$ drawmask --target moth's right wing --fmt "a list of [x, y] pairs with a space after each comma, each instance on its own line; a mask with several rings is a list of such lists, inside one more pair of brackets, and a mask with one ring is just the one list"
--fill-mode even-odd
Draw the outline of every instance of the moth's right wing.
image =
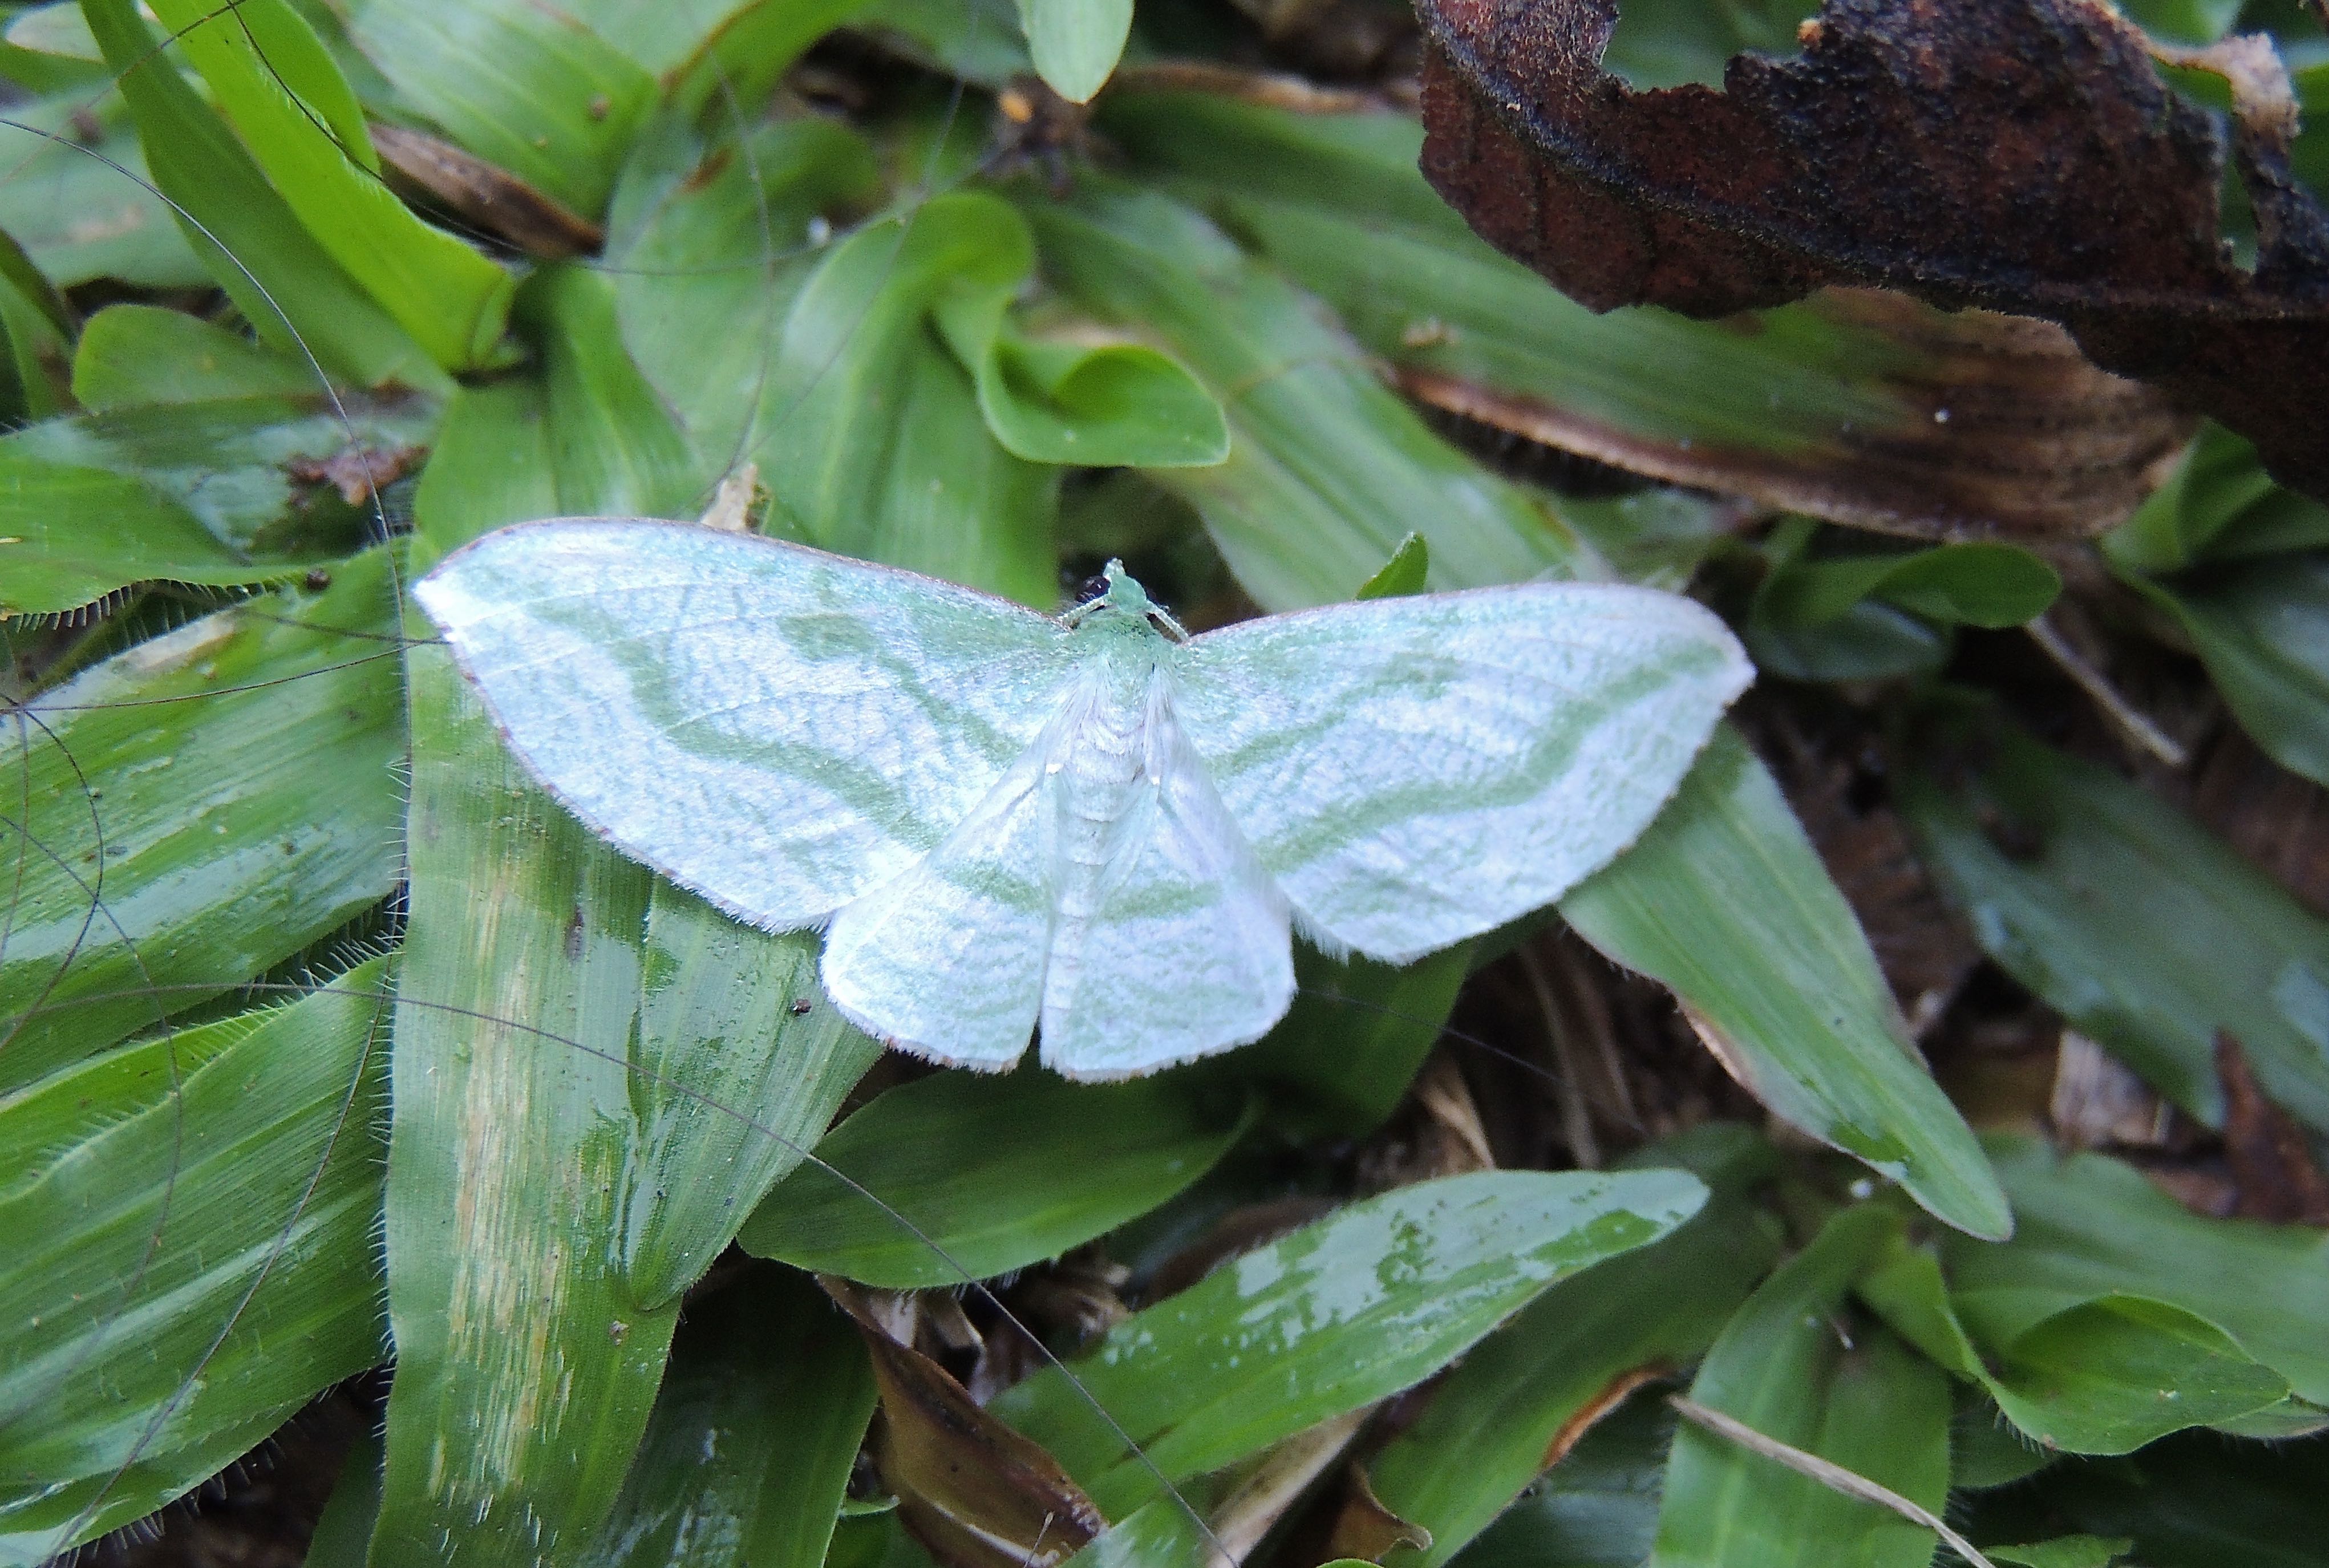
[[1677, 595], [1618, 585], [1545, 583], [1367, 601], [1251, 620], [1199, 637], [1181, 649], [1180, 716], [1232, 817], [1289, 897], [1300, 928], [1329, 943], [1401, 963], [1542, 908], [1626, 848], [1655, 817], [1753, 670], [1735, 639], [1711, 612]]
[[1070, 672], [1064, 628], [1050, 619], [981, 592], [767, 539], [668, 522], [580, 517], [501, 529], [446, 558], [415, 590], [516, 752], [548, 790], [615, 845], [742, 919], [769, 930], [811, 925], [927, 854], [985, 796], [1054, 712]]

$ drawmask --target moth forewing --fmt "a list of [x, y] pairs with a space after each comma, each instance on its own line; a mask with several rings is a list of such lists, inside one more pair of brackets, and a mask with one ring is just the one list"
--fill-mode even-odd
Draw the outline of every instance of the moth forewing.
[[1368, 601], [1249, 621], [1195, 638], [1184, 651], [1183, 721], [1236, 822], [1289, 896], [1298, 921], [1331, 942], [1386, 961], [1407, 962], [1548, 904], [1633, 842], [1677, 786], [1725, 708], [1753, 676], [1744, 653], [1716, 616], [1680, 596], [1613, 584], [1546, 583]]

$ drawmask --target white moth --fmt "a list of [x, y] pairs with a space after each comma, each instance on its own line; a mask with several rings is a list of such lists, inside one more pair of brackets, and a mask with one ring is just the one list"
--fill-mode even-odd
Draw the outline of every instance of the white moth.
[[1112, 562], [1106, 593], [1055, 619], [974, 590], [752, 535], [657, 521], [589, 517], [527, 524], [489, 534], [448, 558], [417, 589], [518, 756], [550, 792], [616, 847], [758, 928], [826, 930], [822, 980], [843, 1014], [872, 1034], [942, 1063], [998, 1070], [1018, 1060], [1040, 1020], [1042, 1061], [1075, 1079], [1118, 1078], [1255, 1041], [1286, 1012], [1293, 993], [1290, 929], [1326, 949], [1403, 963], [1544, 906], [1629, 845], [1655, 815], [1752, 671], [1720, 619], [1683, 597], [1620, 585], [1545, 583], [1368, 601], [1264, 618], [1189, 638]]

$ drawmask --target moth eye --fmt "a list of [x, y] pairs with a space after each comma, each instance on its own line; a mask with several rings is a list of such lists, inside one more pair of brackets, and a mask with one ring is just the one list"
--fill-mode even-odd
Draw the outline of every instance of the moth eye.
[[1106, 576], [1096, 574], [1086, 579], [1078, 590], [1077, 600], [1078, 604], [1087, 604], [1103, 597], [1108, 592], [1110, 585]]

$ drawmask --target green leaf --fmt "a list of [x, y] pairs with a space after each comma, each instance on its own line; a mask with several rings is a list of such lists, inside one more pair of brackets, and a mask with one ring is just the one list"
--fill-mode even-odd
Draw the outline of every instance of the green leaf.
[[218, 585], [250, 584], [296, 574], [302, 568], [284, 562], [252, 562], [215, 537], [197, 518], [138, 480], [100, 468], [61, 466], [0, 448], [0, 618], [58, 613], [90, 605], [132, 583], [156, 581]]
[[[151, 181], [134, 122], [123, 98], [110, 93], [91, 105], [88, 88], [9, 107], [5, 112], [8, 178], [0, 181], [0, 228], [14, 238], [55, 288], [69, 288], [104, 277], [155, 289], [210, 284], [212, 275], [190, 248], [166, 203], [146, 186]], [[77, 3], [56, 5], [80, 19]], [[100, 60], [95, 66], [101, 80], [106, 68]]]
[[673, 1300], [710, 1267], [766, 1192], [806, 1157], [853, 1086], [880, 1053], [878, 1047], [823, 1005], [797, 1013], [798, 1002], [814, 995], [817, 942], [804, 934], [773, 937], [748, 929], [688, 893], [657, 879], [650, 893], [643, 937], [639, 1034], [632, 1052], [632, 1106], [638, 1126], [626, 1166], [621, 1254], [636, 1297], [655, 1308]]
[[2131, 517], [2099, 541], [2106, 559], [2123, 571], [2146, 576], [2168, 575], [2205, 560], [2222, 561], [2329, 544], [2329, 507], [2274, 485], [2249, 442], [2211, 423], [2205, 425], [2173, 476]]
[[2318, 783], [2329, 783], [2329, 551], [2315, 550], [2196, 570], [2161, 583], [2131, 577], [2125, 580], [2178, 621], [2241, 726], [2275, 761]]
[[596, 1544], [575, 1559], [584, 1568], [655, 1568], [684, 1562], [691, 1568], [820, 1568], [874, 1402], [874, 1384], [862, 1344], [849, 1323], [806, 1279], [759, 1269], [690, 1308], [636, 1461]]
[[1036, 71], [1053, 90], [1072, 102], [1085, 103], [1097, 95], [1114, 70], [1126, 44], [1133, 14], [1132, 0], [1018, 0], [1021, 22]]
[[5, 27], [5, 43], [0, 43], [0, 75], [34, 93], [71, 91], [88, 93], [103, 82], [106, 74], [103, 60], [74, 0], [55, 0], [50, 4], [17, 7]]
[[872, 0], [856, 13], [856, 24], [899, 46], [908, 57], [926, 61], [950, 75], [995, 90], [1034, 70], [1017, 12], [1016, 0]]
[[[2192, 1424], [2230, 1422], [2287, 1400], [2289, 1385], [2213, 1326], [2173, 1306], [2137, 1297], [2106, 1297], [2042, 1319], [2007, 1339], [2008, 1325], [2018, 1327], [2018, 1301], [2008, 1306], [1997, 1326], [1985, 1327], [1982, 1298], [1969, 1294], [1961, 1303], [1978, 1339], [2003, 1346], [2000, 1387], [2016, 1394], [2016, 1423], [2048, 1446], [2097, 1452], [2127, 1451], [2158, 1436]], [[2079, 1411], [2095, 1424], [2084, 1431], [2068, 1432], [2060, 1415], [2050, 1425], [2038, 1424], [2029, 1395], [2042, 1393], [2056, 1412]]]
[[1989, 1545], [1982, 1549], [1994, 1563], [2016, 1565], [2020, 1568], [2107, 1568], [2132, 1550], [2134, 1544], [2130, 1537], [2105, 1537], [2080, 1535], [2061, 1536], [2046, 1542], [2005, 1546]]
[[1296, 997], [1287, 1015], [1261, 1041], [1240, 1053], [1234, 1061], [1239, 1073], [1272, 1090], [1271, 1123], [1287, 1137], [1365, 1137], [1391, 1117], [1442, 1034], [1459, 989], [1471, 968], [1477, 944], [1466, 941], [1400, 967], [1354, 955], [1336, 960], [1301, 942], [1295, 945]]
[[2128, 1165], [2089, 1153], [2060, 1157], [2034, 1139], [1996, 1137], [1988, 1145], [2021, 1223], [2013, 1242], [1994, 1247], [1944, 1237], [1942, 1257], [1957, 1306], [1980, 1333], [2000, 1343], [2079, 1304], [2102, 1297], [2133, 1296], [2167, 1303], [2222, 1331], [2248, 1355], [2268, 1367], [2305, 1400], [2329, 1406], [2329, 1349], [2319, 1332], [2320, 1302], [2329, 1299], [2329, 1241], [2315, 1228], [2201, 1217], [2184, 1210]]
[[1088, 466], [1187, 467], [1217, 464], [1227, 457], [1231, 439], [1221, 406], [1185, 370], [1155, 350], [1130, 343], [1098, 347], [1023, 336], [1007, 322], [1007, 307], [1021, 280], [996, 282], [940, 300], [935, 319], [951, 348], [976, 380], [982, 413], [999, 443], [1018, 457], [1032, 461]]
[[1360, 600], [1411, 595], [1423, 591], [1429, 571], [1429, 550], [1420, 534], [1410, 533], [1394, 550], [1389, 561], [1360, 587], [1353, 599]]
[[[633, 1203], [630, 1119], [602, 1119], [599, 1107], [627, 1107], [646, 873], [625, 864], [545, 799], [500, 749], [490, 722], [441, 647], [417, 647], [410, 657], [413, 748], [410, 912], [396, 1027], [394, 1114], [385, 1239], [398, 1370], [391, 1393], [382, 1515], [370, 1561], [382, 1566], [530, 1553], [546, 1563], [575, 1551], [606, 1516], [644, 1429], [678, 1311], [675, 1299], [655, 1308], [638, 1299], [606, 1243]], [[512, 1333], [515, 1304], [525, 1303], [526, 1333]]]
[[2224, 1113], [2212, 1041], [2219, 1028], [2238, 1039], [2268, 1096], [2315, 1126], [2329, 1128], [2329, 923], [2304, 909], [2283, 888], [2166, 802], [2101, 768], [2051, 750], [1978, 713], [1938, 713], [1919, 723], [1924, 765], [1900, 777], [1899, 804], [1941, 887], [1965, 913], [1977, 941], [2002, 967], [2188, 1112], [2214, 1126]]
[[561, 265], [543, 269], [530, 278], [518, 303], [517, 320], [542, 357], [550, 466], [563, 512], [580, 514], [681, 517], [699, 514], [712, 479], [667, 409], [625, 348], [618, 332], [612, 285], [590, 267]]
[[382, 1444], [376, 1432], [365, 1431], [352, 1441], [336, 1482], [316, 1522], [305, 1561], [305, 1568], [363, 1568], [369, 1538], [375, 1523], [380, 1501]]
[[[562, 9], [572, 23], [586, 27], [625, 57], [661, 77], [699, 57], [712, 44], [736, 33], [759, 28], [761, 41], [771, 44], [780, 33], [796, 41], [767, 63], [768, 70], [780, 72], [805, 46], [839, 24], [852, 7], [851, 0], [678, 0], [646, 8], [629, 0], [571, 0]], [[740, 105], [754, 103], [759, 96], [740, 80], [730, 88]]]
[[1438, 1564], [1452, 1557], [1537, 1480], [1575, 1422], [1629, 1375], [1655, 1364], [1687, 1361], [1703, 1352], [1779, 1255], [1779, 1239], [1770, 1220], [1747, 1202], [1742, 1189], [1777, 1168], [1769, 1146], [1742, 1128], [1713, 1123], [1638, 1151], [1627, 1166], [1685, 1165], [1709, 1182], [1714, 1194], [1704, 1208], [1668, 1237], [1557, 1284], [1479, 1346], [1439, 1384], [1419, 1419], [1399, 1432], [1370, 1466], [1374, 1494], [1394, 1515], [1427, 1528], [1433, 1543], [1427, 1553], [1402, 1549], [1387, 1560], [1394, 1564]]
[[369, 386], [397, 381], [408, 386], [440, 392], [450, 383], [425, 347], [354, 279], [306, 228], [219, 117], [178, 73], [127, 0], [86, 0], [85, 12], [134, 116], [155, 184], [174, 203], [181, 229], [203, 262], [264, 341], [290, 351], [303, 344], [329, 373]]
[[1867, 941], [1765, 769], [1728, 726], [1721, 729], [1669, 806], [1632, 849], [1561, 901], [1561, 914], [1601, 952], [1674, 988], [1699, 1035], [1732, 1074], [1779, 1118], [1897, 1181], [1934, 1215], [1975, 1236], [2009, 1234], [2013, 1218], [1973, 1135], [1917, 1059]]
[[[351, 503], [327, 477], [335, 473], [355, 481], [368, 472], [382, 484], [401, 469], [433, 430], [438, 405], [407, 395], [347, 394], [335, 402], [319, 396], [233, 397], [193, 403], [148, 403], [102, 413], [49, 420], [0, 438], [0, 464], [19, 458], [135, 477], [193, 515], [216, 540], [248, 558], [307, 566], [354, 552], [378, 534], [379, 517], [369, 497]], [[234, 579], [247, 581], [279, 571]]]
[[[1850, 1280], [1898, 1222], [1880, 1207], [1864, 1205], [1837, 1214], [1808, 1248], [1777, 1270], [1722, 1331], [1693, 1381], [1691, 1397], [1786, 1444], [1817, 1454], [1938, 1513], [1947, 1500], [1949, 1407], [1946, 1377], [1876, 1323], [1853, 1324], [1843, 1314]], [[1846, 1497], [1721, 1436], [1685, 1424], [1676, 1434], [1667, 1467], [1654, 1568], [1794, 1568], [1806, 1543], [1817, 1542], [1822, 1563], [1882, 1568], [1926, 1568], [1935, 1546], [1933, 1533], [1873, 1504]]]
[[1833, 621], [1867, 599], [1876, 598], [1937, 622], [1996, 628], [2017, 626], [2042, 612], [2060, 590], [2060, 579], [2045, 562], [2018, 546], [1964, 542], [1909, 553], [1795, 561], [1773, 573], [1758, 595], [1757, 611], [1776, 625], [1807, 628]]
[[1061, 1568], [1201, 1568], [1222, 1562], [1221, 1553], [1212, 1549], [1200, 1521], [1191, 1511], [1197, 1498], [1164, 1496], [1143, 1504], [1066, 1559]]
[[422, 222], [381, 182], [360, 109], [334, 62], [306, 22], [283, 0], [240, 0], [231, 14], [221, 14], [203, 0], [155, 0], [155, 13], [201, 72], [259, 168], [315, 240], [448, 372], [473, 371], [489, 364], [502, 334], [516, 283], [509, 273], [457, 239]]
[[[1080, 1393], [1058, 1368], [1044, 1371], [999, 1395], [991, 1409], [1050, 1450], [1109, 1516], [1118, 1517], [1155, 1494], [1158, 1474], [1172, 1482], [1217, 1469], [1324, 1420], [1409, 1387], [1462, 1353], [1508, 1315], [1566, 1276], [1667, 1234], [1703, 1204], [1704, 1185], [1681, 1171], [1612, 1173], [1485, 1173], [1419, 1183], [1353, 1205], [1224, 1266], [1192, 1287], [1120, 1324], [1073, 1369]], [[1116, 1425], [1099, 1420], [1089, 1401], [1108, 1412]]]
[[69, 307], [14, 238], [0, 231], [0, 338], [5, 338], [5, 357], [0, 359], [0, 410], [14, 420], [44, 418], [70, 406], [66, 373], [74, 323]]
[[141, 1516], [191, 1488], [260, 1440], [318, 1391], [384, 1358], [374, 1240], [380, 1197], [378, 1121], [385, 1097], [383, 960], [371, 961], [293, 1005], [251, 1012], [107, 1052], [0, 1103], [0, 1223], [11, 1239], [0, 1286], [0, 1557], [33, 1563]]
[[1430, 586], [1439, 589], [1523, 581], [1550, 570], [1593, 576], [1592, 553], [1547, 509], [1447, 445], [1385, 386], [1353, 346], [1325, 325], [1283, 278], [1249, 260], [1194, 211], [1150, 192], [1087, 175], [1069, 203], [1026, 199], [1047, 271], [1081, 308], [1162, 341], [1228, 411], [1232, 445], [1227, 461], [1212, 468], [1149, 469], [1155, 482], [1192, 501], [1242, 588], [1270, 611], [1344, 601], [1413, 532], [1429, 544]]
[[967, 376], [937, 343], [929, 318], [941, 301], [958, 293], [1011, 287], [1031, 265], [1025, 224], [1010, 205], [985, 194], [963, 192], [935, 197], [905, 218], [869, 224], [832, 248], [797, 293], [783, 326], [758, 418], [752, 447], [776, 505], [769, 528], [825, 549], [916, 570], [1047, 607], [1058, 597], [1051, 522], [1056, 506], [1057, 470], [1015, 458], [990, 435]]
[[1759, 549], [1768, 566], [1750, 601], [1742, 636], [1760, 669], [1793, 679], [1811, 681], [1872, 680], [1937, 671], [1947, 659], [1954, 643], [1947, 628], [1961, 624], [1997, 627], [2018, 625], [2043, 611], [2060, 589], [2060, 578], [2042, 561], [2013, 546], [1987, 543], [1950, 544], [1917, 552], [1813, 557], [1807, 553], [1818, 526], [1808, 518], [1784, 519]]
[[1575, 1448], [1471, 1544], [1459, 1560], [1466, 1568], [1640, 1568], [1653, 1549], [1673, 1422], [1661, 1400], [1637, 1395], [1588, 1431]]
[[738, 1238], [756, 1255], [888, 1289], [947, 1288], [1019, 1269], [1066, 1252], [1168, 1200], [1211, 1169], [1251, 1122], [1255, 1107], [1183, 1072], [1106, 1086], [1078, 1085], [1032, 1068], [996, 1079], [950, 1072], [891, 1090], [857, 1112], [816, 1147], [819, 1164], [800, 1166], [762, 1202]]
[[137, 646], [31, 702], [8, 728], [14, 749], [1, 789], [11, 888], [5, 963], [0, 963], [1, 1086], [21, 1084], [239, 984], [323, 938], [391, 892], [399, 877], [397, 768], [404, 750], [392, 631], [392, 561], [379, 550], [334, 568], [323, 592], [288, 590], [247, 601]]
[[748, 433], [768, 391], [775, 332], [801, 282], [823, 258], [813, 241], [831, 229], [825, 212], [871, 200], [879, 188], [875, 156], [863, 140], [833, 120], [811, 118], [765, 124], [740, 139], [704, 140], [685, 122], [665, 115], [647, 128], [616, 188], [608, 223], [607, 262], [625, 345], [701, 452], [715, 456], [714, 468], [748, 450]]
[[2287, 1383], [2254, 1361], [2218, 1328], [2182, 1308], [2138, 1296], [2103, 1293], [2037, 1318], [1987, 1325], [1975, 1316], [1969, 1334], [1948, 1294], [1936, 1259], [1896, 1238], [1856, 1283], [1859, 1295], [1895, 1329], [1947, 1370], [1985, 1389], [2015, 1426], [2047, 1450], [2121, 1454], [2184, 1427], [2238, 1420], [2287, 1398]]
[[84, 326], [72, 364], [72, 392], [79, 403], [94, 413], [146, 404], [181, 404], [249, 397], [308, 397], [316, 392], [314, 373], [305, 361], [259, 344], [224, 326], [184, 312], [137, 304], [120, 304], [99, 310]]
[[1956, 644], [1949, 630], [1895, 607], [1872, 600], [1861, 600], [1834, 619], [1811, 627], [1778, 626], [1751, 619], [1738, 630], [1759, 673], [1805, 682], [1846, 682], [1883, 680], [1938, 672], [1947, 662]]
[[[440, 646], [410, 655], [414, 744], [410, 912], [399, 997], [395, 1113], [385, 1240], [400, 1369], [391, 1395], [382, 1520], [373, 1563], [443, 1562], [448, 1538], [485, 1555], [520, 1550], [556, 1562], [599, 1527], [644, 1431], [684, 1290], [845, 1094], [874, 1052], [829, 1006], [792, 1014], [794, 997], [814, 996], [815, 938], [767, 936], [729, 921], [608, 848], [546, 798], [502, 748], [483, 709]], [[655, 465], [636, 453], [553, 476], [551, 453], [594, 438], [610, 449], [630, 438], [614, 404], [560, 397], [555, 354], [548, 390], [515, 382], [457, 398], [418, 499], [422, 543], [432, 556], [508, 518], [600, 505], [581, 480], [622, 486]], [[496, 1324], [511, 1299], [530, 1302], [531, 1333], [514, 1340]]]
[[[683, 11], [686, 25], [675, 25], [672, 8], [639, 8], [624, 0], [589, 0], [580, 8], [596, 29], [631, 59], [658, 71], [673, 85], [668, 95], [677, 108], [693, 112], [717, 97], [723, 113], [734, 114], [730, 107], [763, 103], [799, 56], [820, 38], [865, 8], [866, 0], [753, 0], [740, 5], [733, 0], [693, 0]], [[688, 53], [685, 61], [665, 60], [684, 41]]]
[[[430, 118], [464, 149], [524, 182], [588, 221], [602, 212], [618, 171], [656, 95], [655, 66], [631, 57], [571, 13], [514, 0], [365, 0], [349, 14], [348, 33], [393, 85], [402, 104]], [[667, 23], [677, 7], [658, 6], [640, 12], [650, 26]]]
[[2314, 1568], [2320, 1557], [2322, 1497], [2329, 1493], [2329, 1445], [2317, 1441], [2277, 1445], [2227, 1442], [2215, 1433], [2196, 1433], [2165, 1441], [2126, 1459], [2057, 1465], [2025, 1487], [1982, 1495], [1969, 1522], [1974, 1540], [2029, 1541], [2067, 1528], [2132, 1542], [2132, 1561], [2147, 1568]]

